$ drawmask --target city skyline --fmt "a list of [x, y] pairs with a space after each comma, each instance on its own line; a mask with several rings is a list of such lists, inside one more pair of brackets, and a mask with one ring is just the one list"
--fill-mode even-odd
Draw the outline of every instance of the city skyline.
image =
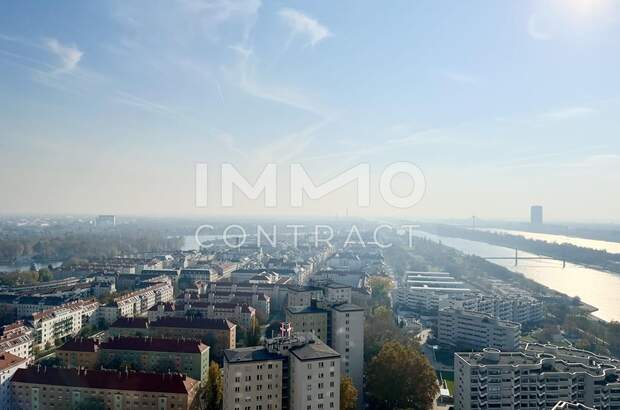
[[[120, 2], [75, 5], [67, 2], [33, 5], [18, 3], [3, 5], [0, 35], [0, 157], [7, 171], [0, 175], [0, 188], [5, 194], [1, 213], [205, 216], [260, 215], [394, 216], [416, 218], [506, 218], [527, 220], [529, 205], [543, 204], [547, 221], [616, 221], [620, 196], [614, 188], [620, 182], [619, 109], [616, 41], [620, 32], [620, 7], [610, 0], [531, 1], [504, 3], [398, 2], [383, 6], [378, 14], [376, 4], [358, 3], [185, 0], [173, 2], [151, 2], [148, 7]], [[351, 188], [296, 209], [286, 205], [266, 209], [262, 200], [237, 202], [234, 207], [195, 208], [195, 164], [206, 163], [215, 170], [223, 163], [232, 163], [251, 182], [269, 162], [286, 171], [291, 163], [302, 163], [315, 182], [323, 182], [360, 163], [371, 164], [373, 182], [387, 165], [401, 160], [415, 163], [426, 176], [426, 193], [421, 202], [406, 210], [382, 206], [375, 191], [369, 208], [356, 207]], [[278, 185], [285, 199], [289, 196], [286, 180]]]

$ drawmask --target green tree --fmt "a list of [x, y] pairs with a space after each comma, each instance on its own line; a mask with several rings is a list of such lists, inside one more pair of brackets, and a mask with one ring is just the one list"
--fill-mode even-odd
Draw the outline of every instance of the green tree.
[[45, 268], [38, 270], [38, 281], [41, 282], [48, 282], [52, 280], [53, 279], [53, 275], [52, 272]]
[[370, 278], [369, 282], [371, 289], [371, 304], [374, 306], [381, 306], [390, 307], [391, 303], [389, 293], [394, 287], [394, 285], [391, 279], [387, 277], [374, 276]]
[[419, 350], [411, 346], [404, 345], [396, 341], [388, 341], [383, 346], [377, 356], [372, 359], [367, 370], [367, 385], [370, 407], [379, 410], [402, 409], [424, 410], [431, 409], [435, 398], [439, 391], [439, 388], [435, 372], [428, 361]]
[[379, 306], [366, 317], [364, 335], [364, 357], [366, 362], [372, 359], [380, 350], [384, 343], [391, 340], [395, 340], [405, 344], [417, 347], [417, 343], [414, 338], [409, 337], [404, 333], [404, 329], [400, 328], [397, 324], [392, 311], [388, 308], [384, 306]]
[[223, 392], [222, 377], [219, 365], [216, 362], [212, 361], [209, 368], [207, 385], [206, 392], [206, 410], [218, 410], [222, 408], [222, 400]]
[[261, 334], [261, 329], [258, 320], [254, 320], [251, 325], [244, 333], [244, 339], [245, 345], [249, 347], [252, 346], [256, 346], [260, 344]]
[[355, 387], [351, 378], [347, 376], [341, 377], [340, 390], [340, 410], [355, 410], [357, 405], [357, 401], [358, 393]]

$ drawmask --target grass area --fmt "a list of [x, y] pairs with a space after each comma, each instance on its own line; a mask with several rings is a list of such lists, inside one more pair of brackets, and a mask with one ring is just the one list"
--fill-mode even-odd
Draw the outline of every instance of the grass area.
[[452, 396], [454, 395], [454, 374], [453, 372], [441, 371], [437, 371], [438, 379], [445, 384], [449, 391]]

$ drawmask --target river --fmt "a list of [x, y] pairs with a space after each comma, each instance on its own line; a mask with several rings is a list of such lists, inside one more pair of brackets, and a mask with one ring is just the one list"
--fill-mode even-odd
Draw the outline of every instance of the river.
[[620, 254], [620, 243], [607, 241], [590, 239], [553, 234], [538, 233], [525, 231], [489, 228], [477, 228], [480, 230], [490, 232], [522, 236], [528, 239], [545, 241], [546, 242], [562, 244], [571, 244], [576, 246], [598, 250], [604, 250], [610, 253]]
[[[620, 275], [568, 263], [564, 269], [561, 261], [556, 260], [520, 260], [518, 266], [514, 266], [514, 260], [492, 260], [490, 261], [519, 273], [543, 285], [572, 297], [577, 296], [584, 302], [597, 308], [593, 315], [606, 321], [620, 320]], [[507, 248], [470, 240], [440, 236], [421, 231], [413, 231], [414, 235], [441, 242], [445, 245], [459, 250], [465, 253], [482, 257], [514, 257], [514, 249]], [[531, 253], [519, 251], [519, 255], [525, 257], [539, 256]]]

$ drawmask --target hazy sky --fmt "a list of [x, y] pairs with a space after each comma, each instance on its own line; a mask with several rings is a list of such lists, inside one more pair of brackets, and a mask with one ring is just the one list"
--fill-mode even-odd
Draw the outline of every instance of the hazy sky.
[[[98, 2], [40, 1], [1, 2], [0, 15], [0, 213], [232, 214], [324, 213], [334, 215], [392, 215], [418, 217], [528, 218], [529, 204], [544, 204], [547, 220], [620, 220], [620, 3], [613, 0], [497, 1], [292, 1], [229, 0], [121, 1]], [[208, 163], [210, 171], [229, 161], [252, 180], [266, 163], [274, 162], [285, 179], [289, 163], [302, 163], [317, 183], [360, 163], [371, 163], [373, 179], [389, 162], [414, 161], [426, 175], [426, 194], [422, 202], [409, 210], [394, 210], [381, 203], [374, 191], [370, 209], [358, 209], [348, 189], [296, 210], [289, 208], [287, 183], [279, 185], [279, 207], [266, 210], [262, 201], [238, 201], [232, 210], [217, 206], [217, 172], [212, 172], [209, 193], [213, 201], [207, 209], [194, 208], [194, 163]]]

